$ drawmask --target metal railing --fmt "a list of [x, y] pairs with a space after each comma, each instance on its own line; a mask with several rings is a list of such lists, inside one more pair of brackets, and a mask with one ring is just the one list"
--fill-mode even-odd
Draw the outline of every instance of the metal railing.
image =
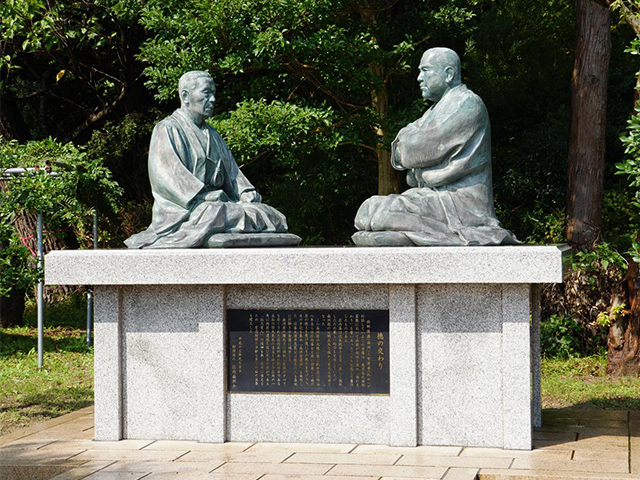
[[[37, 343], [38, 369], [41, 369], [43, 365], [43, 354], [44, 350], [43, 343], [44, 313], [44, 279], [42, 278], [38, 281], [37, 288], [37, 326], [38, 334]], [[34, 173], [39, 173], [43, 168], [37, 167], [13, 167], [2, 170], [0, 179], [7, 180]], [[37, 217], [37, 266], [39, 270], [44, 270], [43, 245], [43, 217], [42, 212], [38, 212]], [[89, 286], [87, 293], [87, 325], [86, 342], [89, 347], [92, 343], [91, 338], [91, 329], [93, 317], [93, 287]], [[93, 221], [93, 248], [97, 250], [98, 244], [98, 239], [97, 228], [98, 224], [97, 211], [94, 210]], [[56, 176], [60, 175], [60, 172], [53, 171], [49, 165], [43, 170], [47, 175]], [[60, 162], [54, 162], [55, 165]]]

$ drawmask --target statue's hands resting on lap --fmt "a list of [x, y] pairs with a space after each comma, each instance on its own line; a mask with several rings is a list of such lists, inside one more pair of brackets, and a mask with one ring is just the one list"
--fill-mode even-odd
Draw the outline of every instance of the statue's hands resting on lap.
[[245, 203], [260, 203], [262, 199], [261, 195], [256, 191], [254, 190], [249, 190], [251, 191], [247, 191], [240, 194], [240, 202]]
[[211, 190], [209, 191], [205, 191], [202, 195], [202, 200], [208, 202], [229, 202], [230, 200], [226, 193], [222, 190]]
[[417, 173], [415, 169], [411, 169], [407, 171], [407, 176], [406, 180], [408, 185], [413, 188], [419, 186], [419, 183], [415, 173]]

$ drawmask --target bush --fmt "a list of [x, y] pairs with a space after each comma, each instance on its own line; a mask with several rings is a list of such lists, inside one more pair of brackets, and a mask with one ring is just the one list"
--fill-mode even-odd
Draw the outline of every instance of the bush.
[[584, 333], [584, 327], [575, 321], [569, 316], [554, 314], [548, 320], [541, 323], [541, 349], [545, 357], [572, 358], [579, 356], [582, 349], [580, 340]]
[[[70, 143], [64, 145], [48, 137], [48, 139], [20, 144], [15, 141], [0, 142], [0, 177], [8, 168], [23, 167], [34, 167], [28, 174], [10, 177], [0, 182], [4, 194], [0, 198], [0, 244], [2, 248], [0, 284], [0, 295], [6, 296], [12, 288], [29, 288], [40, 278], [34, 260], [25, 247], [21, 245], [16, 223], [22, 214], [42, 212], [47, 229], [60, 232], [69, 231], [80, 247], [91, 247], [93, 239], [93, 215], [95, 211], [106, 212], [117, 211], [122, 190], [111, 178], [111, 172], [104, 167], [100, 158], [89, 158], [84, 150]], [[103, 237], [108, 236], [108, 232], [100, 231]], [[58, 172], [56, 176], [49, 174], [52, 170]]]

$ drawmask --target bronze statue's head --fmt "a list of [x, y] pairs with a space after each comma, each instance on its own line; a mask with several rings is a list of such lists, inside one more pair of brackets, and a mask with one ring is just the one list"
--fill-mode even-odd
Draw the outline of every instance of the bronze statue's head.
[[209, 73], [204, 71], [190, 71], [181, 76], [178, 87], [181, 104], [181, 108], [186, 111], [195, 119], [205, 118], [212, 115], [215, 102], [215, 85], [213, 79]]
[[461, 68], [459, 56], [453, 50], [446, 48], [438, 47], [427, 50], [423, 55], [419, 67], [418, 81], [424, 98], [437, 103], [447, 91], [461, 83]]

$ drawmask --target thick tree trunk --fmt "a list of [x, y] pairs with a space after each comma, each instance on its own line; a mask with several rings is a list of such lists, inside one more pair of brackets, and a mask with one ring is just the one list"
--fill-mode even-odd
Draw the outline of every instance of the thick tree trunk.
[[[640, 284], [638, 264], [630, 258], [626, 278], [626, 304], [629, 314], [619, 317], [610, 327], [608, 341], [607, 373], [615, 376], [632, 375], [640, 375]], [[619, 299], [614, 305], [622, 303]]]
[[[400, 187], [399, 177], [396, 170], [392, 168], [390, 151], [384, 148], [383, 142], [387, 136], [387, 132], [379, 124], [374, 127], [379, 140], [376, 146], [376, 150], [378, 165], [378, 195], [387, 195], [393, 193], [399, 193]], [[384, 119], [387, 115], [388, 111], [388, 97], [386, 87], [384, 83], [384, 69], [378, 65], [371, 66], [372, 71], [380, 80], [382, 84], [378, 89], [372, 92], [372, 104], [380, 119]]]
[[569, 142], [566, 227], [567, 240], [576, 249], [588, 248], [600, 239], [603, 189], [607, 93], [607, 75], [611, 50], [610, 39], [611, 16], [608, 8], [591, 0], [576, 0], [577, 16], [576, 49], [572, 83], [571, 125]]
[[[376, 145], [376, 152], [378, 167], [378, 195], [387, 195], [393, 193], [399, 193], [400, 187], [400, 178], [398, 174], [391, 165], [391, 161], [390, 151], [384, 148], [384, 141], [387, 137], [387, 133], [381, 124], [374, 125], [374, 130], [378, 138]], [[387, 117], [388, 111], [388, 97], [386, 81], [386, 73], [384, 67], [379, 64], [372, 64], [370, 67], [371, 72], [377, 79], [377, 84], [371, 92], [371, 104], [376, 113], [380, 123]], [[375, 26], [378, 21], [377, 15], [380, 10], [381, 5], [366, 5], [361, 8], [360, 13], [361, 17], [365, 22]]]

